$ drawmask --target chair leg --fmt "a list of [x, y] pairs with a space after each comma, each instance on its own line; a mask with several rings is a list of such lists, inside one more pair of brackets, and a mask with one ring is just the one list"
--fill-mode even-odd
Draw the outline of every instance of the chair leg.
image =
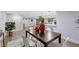
[[37, 48], [37, 43], [35, 45]]
[[25, 45], [22, 46], [25, 47]]

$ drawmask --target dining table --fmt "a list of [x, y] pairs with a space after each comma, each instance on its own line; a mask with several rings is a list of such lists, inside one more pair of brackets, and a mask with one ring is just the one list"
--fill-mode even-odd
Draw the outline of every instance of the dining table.
[[44, 47], [48, 47], [49, 44], [55, 40], [59, 39], [58, 40], [59, 45], [61, 42], [61, 33], [50, 31], [46, 31], [45, 29], [44, 33], [40, 33], [38, 32], [34, 29], [29, 29], [31, 30], [26, 30], [26, 37], [27, 39], [27, 34], [31, 34], [30, 35], [35, 38], [43, 44], [44, 44]]

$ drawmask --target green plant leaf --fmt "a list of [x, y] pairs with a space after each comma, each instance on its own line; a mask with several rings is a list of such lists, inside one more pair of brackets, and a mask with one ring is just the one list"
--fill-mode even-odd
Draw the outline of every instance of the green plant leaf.
[[15, 22], [6, 22], [5, 25], [5, 30], [8, 31], [13, 31], [11, 30], [15, 29]]
[[40, 16], [39, 15], [39, 20], [42, 22], [44, 22], [44, 17]]

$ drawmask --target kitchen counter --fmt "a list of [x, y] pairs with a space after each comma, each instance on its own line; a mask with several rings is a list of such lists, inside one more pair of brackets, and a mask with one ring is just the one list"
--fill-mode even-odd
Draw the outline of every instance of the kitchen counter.
[[53, 32], [57, 32], [56, 25], [52, 24], [45, 24], [45, 26], [50, 28]]
[[47, 26], [56, 28], [56, 25], [52, 24], [44, 24]]

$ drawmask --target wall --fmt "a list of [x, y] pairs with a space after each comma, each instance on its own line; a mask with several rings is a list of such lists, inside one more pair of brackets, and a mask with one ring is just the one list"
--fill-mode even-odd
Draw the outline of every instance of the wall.
[[23, 28], [23, 17], [17, 14], [7, 14], [7, 18], [6, 21], [14, 21], [15, 22], [15, 26], [16, 28], [15, 29], [16, 31], [24, 29]]
[[79, 24], [75, 23], [79, 15], [79, 11], [58, 11], [56, 12], [57, 16], [57, 31], [63, 34], [61, 35], [65, 37], [70, 37], [71, 39], [69, 40], [75, 43], [78, 43], [79, 45], [79, 28], [75, 28], [78, 26], [79, 26]]
[[0, 11], [0, 31], [1, 29], [4, 33], [5, 29], [5, 23], [6, 17], [6, 13], [2, 11]]

